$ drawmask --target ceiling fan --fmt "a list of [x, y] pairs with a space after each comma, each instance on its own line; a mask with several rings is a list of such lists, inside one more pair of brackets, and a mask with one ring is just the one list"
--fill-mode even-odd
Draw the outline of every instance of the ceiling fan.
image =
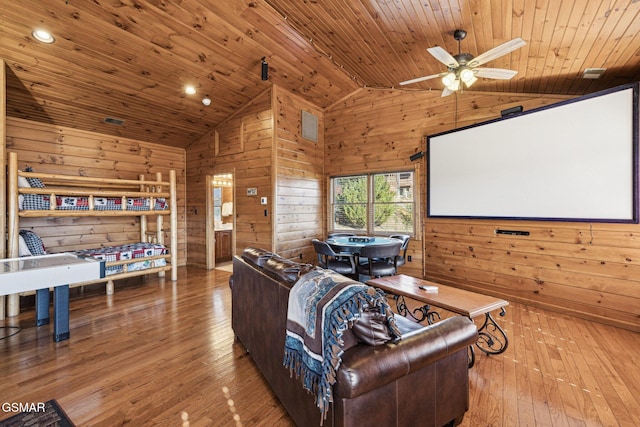
[[458, 41], [458, 49], [459, 53], [453, 56], [440, 46], [429, 48], [426, 50], [439, 61], [447, 66], [447, 71], [432, 75], [417, 78], [401, 82], [400, 85], [406, 85], [423, 81], [435, 78], [442, 77], [442, 81], [445, 86], [441, 96], [447, 96], [460, 89], [462, 82], [468, 88], [479, 78], [500, 79], [507, 80], [515, 76], [518, 72], [512, 70], [496, 68], [476, 68], [479, 66], [509, 53], [525, 45], [527, 43], [519, 37], [491, 49], [475, 57], [468, 53], [461, 53], [460, 48], [460, 42], [465, 38], [467, 34], [465, 30], [457, 29], [454, 33], [454, 39]]

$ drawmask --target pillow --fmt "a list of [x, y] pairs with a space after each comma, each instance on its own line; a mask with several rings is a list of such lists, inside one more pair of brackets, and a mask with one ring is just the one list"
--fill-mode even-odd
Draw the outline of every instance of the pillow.
[[28, 179], [23, 176], [18, 176], [18, 187], [21, 188], [30, 188], [31, 186], [29, 183]]
[[359, 342], [374, 346], [384, 344], [396, 338], [390, 334], [387, 322], [386, 315], [380, 312], [380, 310], [375, 308], [367, 308], [362, 311], [360, 318], [353, 323], [351, 329], [356, 338]]
[[369, 287], [366, 293], [373, 297], [373, 301], [366, 303], [362, 308], [360, 312], [360, 317], [350, 325], [351, 330], [353, 334], [359, 342], [374, 346], [383, 344], [392, 341], [398, 341], [401, 337], [401, 332], [396, 322], [394, 313], [391, 309], [382, 291]]
[[[37, 188], [45, 188], [45, 186], [43, 182], [38, 178], [26, 178], [30, 186], [30, 187]], [[30, 166], [26, 166], [28, 167], [25, 167], [25, 172], [33, 172], [33, 170]]]
[[20, 230], [19, 235], [23, 237], [26, 245], [32, 255], [45, 255], [46, 253], [43, 243], [40, 237], [35, 233], [31, 231], [27, 230]]
[[31, 256], [32, 254], [29, 249], [22, 235], [19, 235], [19, 256], [22, 257], [27, 256]]

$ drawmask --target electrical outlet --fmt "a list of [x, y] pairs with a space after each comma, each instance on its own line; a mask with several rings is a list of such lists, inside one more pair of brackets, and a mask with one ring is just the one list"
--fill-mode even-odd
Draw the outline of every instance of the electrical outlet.
[[299, 255], [299, 259], [302, 260], [303, 259], [303, 255], [301, 252]]
[[412, 256], [410, 255], [407, 256], [407, 261], [410, 262], [412, 262]]

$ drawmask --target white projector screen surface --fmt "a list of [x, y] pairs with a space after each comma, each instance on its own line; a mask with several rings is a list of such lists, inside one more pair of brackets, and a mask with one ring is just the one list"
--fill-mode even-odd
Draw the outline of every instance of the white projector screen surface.
[[432, 136], [427, 139], [428, 170], [427, 174], [428, 196], [427, 216], [433, 217], [495, 218], [578, 221], [637, 222], [637, 176], [638, 114], [637, 106], [638, 84], [596, 94], [510, 117]]

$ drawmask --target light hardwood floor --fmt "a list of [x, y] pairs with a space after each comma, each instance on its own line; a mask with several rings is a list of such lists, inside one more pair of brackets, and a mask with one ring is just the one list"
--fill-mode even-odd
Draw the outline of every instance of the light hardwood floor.
[[[177, 283], [152, 277], [116, 284], [116, 294], [104, 296], [104, 287], [86, 288], [83, 295], [72, 289], [70, 340], [59, 343], [52, 342], [52, 325], [35, 328], [33, 309], [27, 309], [17, 317], [0, 321], [0, 325], [21, 327], [18, 334], [0, 341], [0, 402], [43, 402], [55, 397], [77, 426], [159, 425], [180, 426], [187, 422], [191, 426], [291, 426], [292, 422], [273, 395], [240, 343], [236, 342], [230, 324], [229, 272], [181, 267]], [[520, 304], [510, 304], [505, 317], [498, 320], [510, 337], [509, 349], [500, 356], [478, 355], [475, 366], [470, 370], [470, 407], [462, 426], [639, 426], [640, 419], [640, 334], [607, 326]], [[0, 420], [9, 417], [10, 413], [0, 412]], [[0, 329], [0, 335], [12, 332]]]

